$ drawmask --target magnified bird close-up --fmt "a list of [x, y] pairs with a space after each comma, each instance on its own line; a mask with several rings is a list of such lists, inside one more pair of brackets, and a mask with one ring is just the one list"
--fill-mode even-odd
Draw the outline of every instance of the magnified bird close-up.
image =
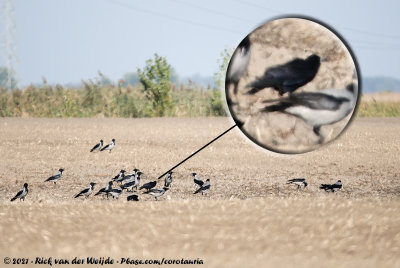
[[314, 21], [301, 18], [281, 18], [266, 23], [256, 29], [242, 40], [233, 54], [227, 70], [225, 88], [227, 101], [231, 115], [244, 134], [254, 142], [263, 147], [270, 150], [283, 153], [301, 153], [313, 150], [333, 140], [341, 134], [350, 120], [357, 103], [359, 94], [358, 69], [350, 50], [339, 36], [325, 26]]

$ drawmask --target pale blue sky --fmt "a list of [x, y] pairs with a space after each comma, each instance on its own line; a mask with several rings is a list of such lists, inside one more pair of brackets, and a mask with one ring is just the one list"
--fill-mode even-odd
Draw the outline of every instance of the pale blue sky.
[[165, 56], [181, 77], [197, 74], [210, 77], [217, 69], [217, 60], [221, 51], [228, 46], [233, 47], [247, 34], [263, 22], [273, 17], [285, 14], [302, 14], [314, 17], [330, 25], [346, 38], [357, 56], [363, 75], [370, 76], [384, 75], [400, 78], [400, 1], [345, 1], [341, 0], [329, 1], [292, 1], [288, 0], [272, 1], [244, 0], [206, 0], [202, 1], [174, 0], [167, 1], [155, 0], [142, 1], [136, 0], [88, 0], [84, 1], [72, 0], [15, 0], [15, 6], [17, 37], [18, 66], [20, 85], [41, 82], [41, 77], [46, 77], [49, 83], [68, 83], [96, 77], [98, 69], [112, 79], [117, 80], [124, 74], [144, 65], [145, 61], [155, 53]]

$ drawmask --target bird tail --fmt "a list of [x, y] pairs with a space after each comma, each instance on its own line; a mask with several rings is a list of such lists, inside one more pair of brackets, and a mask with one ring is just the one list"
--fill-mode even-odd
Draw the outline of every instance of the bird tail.
[[327, 184], [321, 184], [320, 189], [325, 189], [329, 186]]
[[202, 189], [202, 187], [201, 187], [195, 191], [194, 194], [195, 194], [199, 193]]
[[78, 198], [80, 195], [81, 194], [77, 194], [74, 198]]
[[12, 202], [16, 200], [17, 198], [17, 196], [13, 197], [10, 201]]
[[92, 152], [93, 152], [94, 148], [93, 148], [89, 151]]
[[100, 151], [104, 151], [106, 147], [102, 147], [104, 148], [100, 149]]

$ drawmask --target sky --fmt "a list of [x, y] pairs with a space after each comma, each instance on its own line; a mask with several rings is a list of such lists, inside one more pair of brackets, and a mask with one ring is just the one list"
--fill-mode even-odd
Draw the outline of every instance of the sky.
[[[288, 14], [304, 15], [313, 17], [331, 26], [345, 38], [356, 55], [363, 76], [388, 76], [400, 78], [400, 17], [398, 13], [400, 9], [400, 1], [324, 1], [314, 0], [306, 1], [210, 0], [197, 1], [183, 0], [150, 0], [146, 1], [132, 0], [37, 0], [33, 1], [13, 0], [15, 11], [17, 72], [21, 86], [42, 82], [44, 76], [48, 83], [76, 83], [84, 79], [94, 79], [99, 71], [116, 82], [127, 72], [133, 72], [144, 66], [147, 59], [152, 58], [154, 53], [165, 56], [180, 77], [196, 75], [211, 76], [218, 68], [217, 61], [224, 48], [233, 48], [250, 32], [269, 19]], [[5, 49], [3, 44], [1, 48], [0, 66], [5, 65]], [[4, 13], [0, 18], [4, 22]], [[2, 7], [5, 0], [0, 0]], [[0, 36], [4, 39], [4, 32]]]

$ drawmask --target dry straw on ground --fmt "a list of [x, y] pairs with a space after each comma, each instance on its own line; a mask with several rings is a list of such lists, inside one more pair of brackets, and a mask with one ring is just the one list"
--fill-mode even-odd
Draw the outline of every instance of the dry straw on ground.
[[[281, 155], [264, 152], [243, 139], [238, 129], [232, 131], [177, 169], [171, 190], [156, 203], [151, 197], [139, 195], [141, 202], [127, 203], [125, 194], [118, 200], [103, 200], [93, 196], [86, 200], [77, 200], [72, 197], [92, 181], [98, 182], [97, 190], [122, 168], [129, 170], [137, 167], [144, 171], [143, 182], [152, 180], [230, 126], [232, 122], [225, 118], [165, 119], [30, 119], [4, 118], [0, 121], [0, 186], [0, 261], [5, 257], [72, 257], [101, 256], [143, 258], [202, 258], [208, 267], [400, 267], [400, 187], [398, 134], [400, 130], [400, 119], [357, 118], [349, 129], [338, 140], [316, 151], [301, 155]], [[211, 178], [212, 188], [209, 196], [193, 196], [195, 187], [189, 174], [195, 170], [203, 178]], [[90, 148], [101, 138], [107, 142], [112, 138], [116, 138], [116, 149], [111, 153], [89, 153]], [[320, 183], [333, 182], [342, 179], [344, 186], [340, 192], [333, 194], [324, 193], [317, 188]], [[30, 185], [30, 192], [25, 202], [8, 202], [26, 180]], [[286, 179], [305, 176], [311, 185], [304, 190], [285, 184]], [[63, 178], [56, 186], [43, 181], [61, 167], [65, 168]]]

